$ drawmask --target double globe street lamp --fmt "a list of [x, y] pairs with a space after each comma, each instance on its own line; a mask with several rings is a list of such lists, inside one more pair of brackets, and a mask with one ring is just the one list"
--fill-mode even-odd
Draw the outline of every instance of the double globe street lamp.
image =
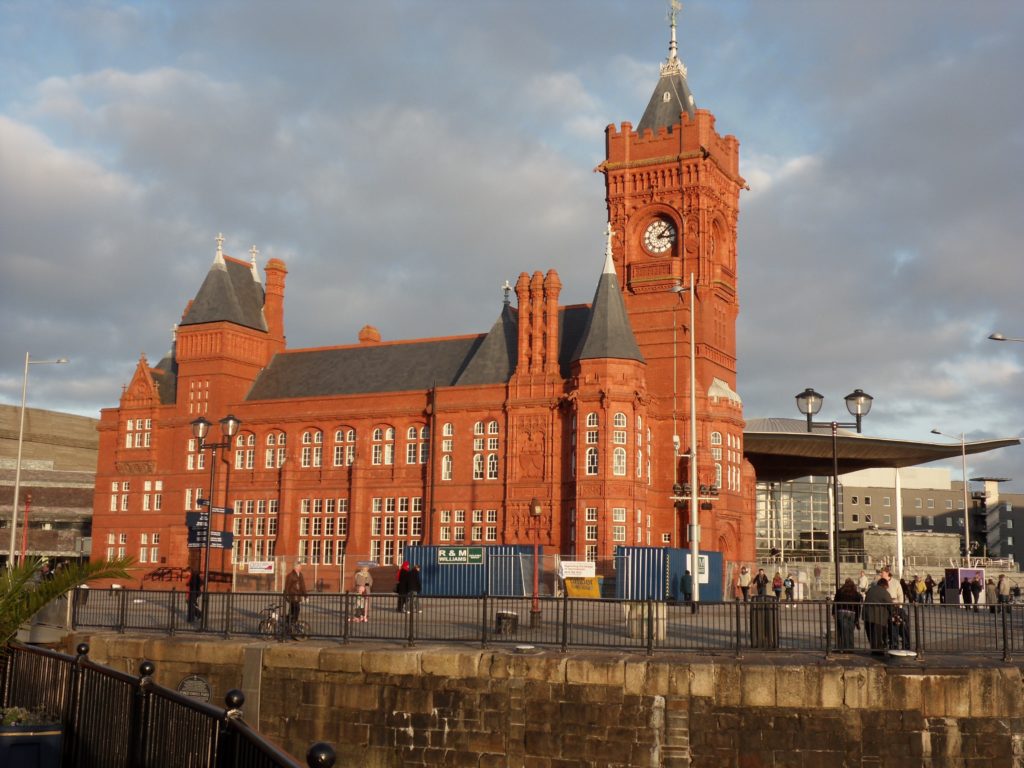
[[814, 426], [827, 426], [831, 428], [833, 469], [832, 476], [832, 492], [833, 496], [832, 511], [832, 553], [835, 569], [835, 588], [839, 588], [840, 578], [839, 534], [840, 528], [840, 509], [838, 485], [838, 428], [855, 427], [857, 434], [861, 433], [862, 418], [869, 413], [874, 398], [860, 389], [856, 389], [844, 398], [848, 411], [856, 420], [850, 424], [836, 421], [826, 422], [814, 422], [812, 418], [820, 412], [825, 397], [809, 387], [795, 396], [798, 410], [806, 416], [807, 433], [812, 432]]
[[[203, 602], [202, 622], [205, 629], [208, 614], [209, 568], [213, 515], [216, 510], [213, 502], [216, 477], [217, 453], [219, 449], [229, 450], [241, 424], [240, 420], [230, 414], [219, 421], [223, 438], [222, 442], [206, 442], [212, 424], [201, 416], [191, 423], [193, 436], [198, 440], [198, 451], [211, 450], [210, 483], [206, 503], [207, 513], [204, 540], [204, 570], [202, 590]], [[230, 473], [226, 484], [224, 506], [220, 511], [226, 515], [230, 514], [228, 497], [229, 491]], [[229, 463], [227, 472], [231, 472]], [[198, 502], [202, 507], [202, 500]]]

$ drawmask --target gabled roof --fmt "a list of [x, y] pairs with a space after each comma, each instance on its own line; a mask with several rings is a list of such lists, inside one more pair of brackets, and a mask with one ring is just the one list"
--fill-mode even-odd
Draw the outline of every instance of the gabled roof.
[[267, 328], [263, 314], [264, 290], [259, 281], [254, 279], [251, 264], [224, 257], [219, 252], [204, 281], [181, 322], [182, 326], [225, 321], [266, 332]]

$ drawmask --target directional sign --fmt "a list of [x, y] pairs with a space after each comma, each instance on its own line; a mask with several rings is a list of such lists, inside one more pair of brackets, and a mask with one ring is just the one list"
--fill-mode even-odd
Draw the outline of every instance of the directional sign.
[[203, 507], [209, 506], [209, 500], [204, 498], [196, 498], [196, 505]]
[[202, 548], [206, 546], [207, 542], [207, 533], [209, 533], [209, 544], [210, 548], [221, 549], [231, 549], [233, 542], [233, 533], [224, 531], [209, 531], [203, 528], [189, 530], [188, 535], [188, 548]]
[[209, 525], [209, 512], [187, 512], [185, 516], [186, 525], [190, 528], [207, 528]]
[[210, 507], [211, 511], [216, 513], [227, 514], [232, 514], [233, 510], [227, 507], [218, 507], [214, 506]]
[[441, 547], [438, 551], [437, 562], [440, 564], [470, 564], [481, 565], [483, 562], [483, 547]]

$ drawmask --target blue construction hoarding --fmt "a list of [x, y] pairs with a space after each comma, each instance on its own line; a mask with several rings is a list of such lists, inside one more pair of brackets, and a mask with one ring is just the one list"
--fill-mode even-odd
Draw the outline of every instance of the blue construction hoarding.
[[[403, 558], [412, 564], [421, 567], [422, 594], [434, 596], [481, 596], [485, 593], [492, 596], [523, 596], [532, 593], [533, 545], [517, 546], [410, 546], [405, 548]], [[543, 558], [543, 546], [538, 552]]]
[[[690, 568], [691, 550], [685, 549], [642, 547], [618, 547], [615, 554], [616, 586], [615, 596], [620, 599], [637, 600], [668, 600], [683, 601], [682, 577]], [[701, 551], [699, 555], [699, 597], [701, 601], [716, 602], [723, 600], [723, 576], [724, 562], [721, 552]]]

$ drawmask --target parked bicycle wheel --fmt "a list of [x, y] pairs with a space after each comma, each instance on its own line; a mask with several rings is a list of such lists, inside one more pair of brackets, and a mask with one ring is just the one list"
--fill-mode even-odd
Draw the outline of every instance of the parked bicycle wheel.
[[305, 640], [308, 636], [308, 627], [306, 622], [300, 620], [291, 624], [291, 634], [294, 639], [299, 640]]
[[269, 618], [265, 618], [260, 621], [258, 628], [260, 635], [272, 636], [276, 633], [277, 622], [274, 620]]

